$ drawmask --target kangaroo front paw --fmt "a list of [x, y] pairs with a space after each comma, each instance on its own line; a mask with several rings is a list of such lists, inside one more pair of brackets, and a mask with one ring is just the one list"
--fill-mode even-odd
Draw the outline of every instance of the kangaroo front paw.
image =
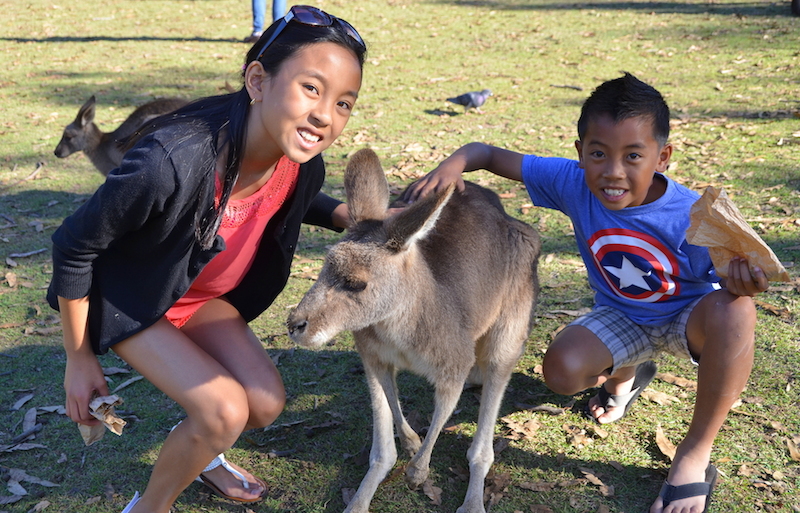
[[486, 513], [486, 510], [482, 501], [474, 501], [476, 502], [465, 503], [456, 510], [456, 513]]
[[419, 468], [412, 465], [409, 465], [406, 471], [405, 480], [408, 486], [413, 490], [418, 489], [425, 481], [429, 475], [429, 468]]

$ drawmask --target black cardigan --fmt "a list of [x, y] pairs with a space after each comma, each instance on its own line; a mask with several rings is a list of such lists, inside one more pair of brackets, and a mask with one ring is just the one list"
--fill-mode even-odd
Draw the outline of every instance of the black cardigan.
[[[58, 310], [57, 296], [73, 299], [89, 296], [89, 336], [95, 353], [104, 354], [109, 347], [151, 326], [184, 294], [206, 264], [226, 246], [219, 235], [210, 249], [204, 251], [195, 237], [195, 212], [210, 209], [214, 200], [213, 151], [211, 134], [196, 125], [178, 124], [163, 128], [142, 138], [86, 203], [65, 220], [53, 235], [53, 276], [47, 294], [49, 305]], [[268, 223], [252, 266], [240, 284], [226, 296], [248, 322], [266, 310], [287, 283], [301, 221], [333, 229], [331, 214], [340, 202], [319, 192], [324, 180], [325, 170], [322, 158], [317, 156], [300, 167], [297, 185], [292, 195]]]

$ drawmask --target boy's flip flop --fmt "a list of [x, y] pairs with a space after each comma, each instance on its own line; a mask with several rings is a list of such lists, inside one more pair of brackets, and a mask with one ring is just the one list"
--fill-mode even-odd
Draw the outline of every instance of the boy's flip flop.
[[[624, 407], [624, 411], [620, 419], [627, 415], [628, 411], [644, 389], [651, 383], [657, 372], [657, 366], [651, 359], [638, 365], [636, 369], [632, 391], [626, 394], [616, 395], [611, 394], [606, 390], [604, 385], [600, 387], [597, 396], [602, 407], [606, 410], [609, 408]], [[589, 419], [599, 423], [598, 419], [593, 416], [587, 404], [583, 414]]]
[[671, 485], [665, 481], [659, 494], [662, 499], [663, 506], [666, 507], [673, 501], [679, 500], [691, 497], [706, 495], [706, 499], [703, 513], [707, 511], [716, 482], [718, 474], [717, 469], [710, 463], [706, 469], [705, 482], [699, 482], [676, 486]]
[[[250, 485], [244, 475], [235, 469], [228, 463], [223, 454], [219, 454], [203, 471], [206, 472], [220, 466], [241, 480], [244, 488], [249, 489]], [[252, 499], [247, 499], [231, 496], [226, 494], [216, 485], [212, 481], [201, 474], [201, 475], [194, 480], [200, 482], [208, 486], [216, 495], [229, 500], [244, 503], [251, 503], [261, 501], [263, 497], [262, 495]], [[268, 489], [265, 482], [256, 476], [252, 476], [261, 487], [264, 492]]]

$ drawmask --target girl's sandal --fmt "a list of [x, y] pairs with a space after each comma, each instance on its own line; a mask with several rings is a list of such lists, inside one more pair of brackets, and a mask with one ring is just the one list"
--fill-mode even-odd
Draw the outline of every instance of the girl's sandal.
[[[243, 474], [235, 469], [228, 463], [223, 454], [219, 454], [203, 471], [203, 473], [207, 472], [221, 466], [226, 470], [241, 480], [243, 487], [249, 491], [250, 484]], [[212, 481], [201, 474], [194, 480], [204, 484], [210, 488], [215, 494], [223, 498], [234, 501], [244, 503], [252, 503], [262, 500], [263, 495], [252, 499], [247, 499], [231, 496], [226, 494], [219, 488]], [[264, 481], [257, 477], [253, 476], [256, 481], [262, 488], [263, 492], [266, 492], [267, 486]]]
[[122, 513], [129, 513], [133, 508], [139, 500], [140, 496], [139, 497], [139, 492], [137, 491], [128, 505], [123, 509]]

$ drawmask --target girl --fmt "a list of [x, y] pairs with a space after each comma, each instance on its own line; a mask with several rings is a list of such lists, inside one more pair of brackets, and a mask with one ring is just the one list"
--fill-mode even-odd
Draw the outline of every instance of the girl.
[[236, 93], [199, 100], [149, 126], [104, 184], [54, 233], [53, 278], [47, 295], [51, 305], [61, 311], [67, 361], [64, 381], [67, 415], [77, 423], [93, 425], [87, 406], [93, 396], [109, 394], [97, 356], [111, 349], [183, 408], [188, 416], [167, 436], [143, 495], [135, 494], [124, 513], [167, 512], [180, 493], [196, 478], [224, 497], [244, 502], [258, 501], [265, 490], [265, 483], [221, 457], [243, 431], [270, 425], [283, 409], [286, 394], [278, 371], [247, 324], [267, 308], [286, 284], [301, 221], [342, 230], [348, 223], [347, 206], [320, 193], [325, 171], [320, 154], [342, 133], [359, 93], [366, 46], [351, 24], [310, 6], [297, 6], [270, 27], [248, 53], [243, 73], [244, 87]]

